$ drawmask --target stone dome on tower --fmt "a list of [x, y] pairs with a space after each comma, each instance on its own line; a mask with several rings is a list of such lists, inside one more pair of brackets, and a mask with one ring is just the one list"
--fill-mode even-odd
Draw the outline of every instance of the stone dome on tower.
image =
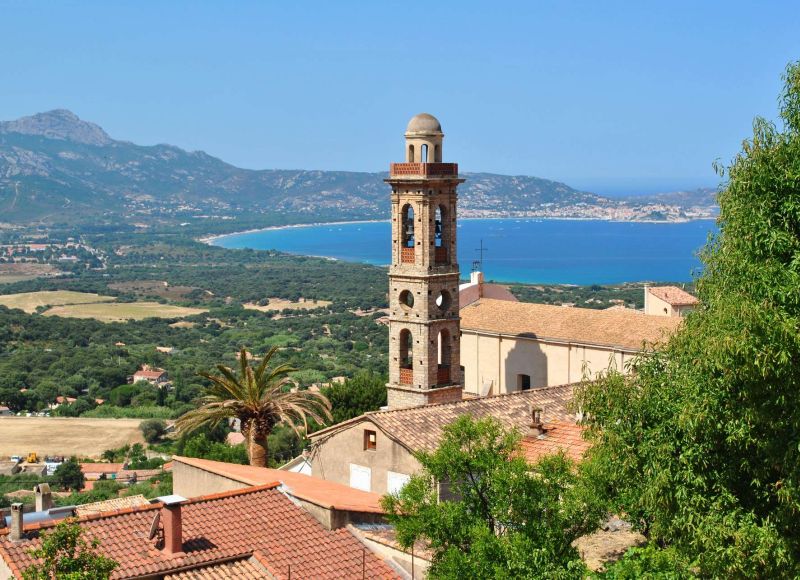
[[434, 116], [427, 113], [421, 113], [414, 116], [410, 121], [407, 127], [407, 133], [419, 133], [428, 134], [437, 133], [441, 134], [442, 130], [440, 122]]

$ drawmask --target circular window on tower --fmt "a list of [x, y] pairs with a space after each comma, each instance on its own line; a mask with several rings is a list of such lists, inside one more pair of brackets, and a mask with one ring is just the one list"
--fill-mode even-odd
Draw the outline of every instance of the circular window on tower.
[[408, 290], [403, 290], [399, 296], [400, 303], [403, 308], [409, 311], [414, 305], [414, 297], [412, 292]]
[[440, 311], [444, 312], [448, 310], [452, 302], [450, 293], [445, 290], [441, 290], [438, 295], [435, 302]]

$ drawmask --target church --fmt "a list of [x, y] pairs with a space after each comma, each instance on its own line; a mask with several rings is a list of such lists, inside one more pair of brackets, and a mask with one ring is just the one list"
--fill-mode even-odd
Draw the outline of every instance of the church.
[[444, 426], [464, 414], [479, 417], [493, 416], [507, 427], [535, 434], [523, 437], [523, 448], [529, 458], [560, 450], [578, 460], [586, 449], [576, 415], [568, 410], [574, 384], [612, 367], [624, 372], [629, 361], [646, 346], [665, 340], [680, 325], [680, 317], [650, 315], [631, 310], [595, 310], [522, 303], [501, 287], [484, 283], [480, 275], [472, 275], [470, 283], [459, 288], [460, 273], [457, 258], [457, 187], [466, 180], [459, 176], [457, 163], [443, 163], [443, 132], [440, 122], [428, 113], [413, 116], [405, 133], [405, 162], [392, 163], [386, 183], [391, 187], [391, 262], [389, 270], [389, 381], [387, 385], [388, 406], [311, 434], [311, 448], [303, 470], [321, 478], [380, 493], [397, 491], [419, 467], [414, 453], [436, 449]]

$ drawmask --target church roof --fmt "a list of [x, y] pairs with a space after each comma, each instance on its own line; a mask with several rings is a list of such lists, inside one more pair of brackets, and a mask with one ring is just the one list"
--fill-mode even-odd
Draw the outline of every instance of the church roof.
[[460, 310], [462, 330], [482, 331], [509, 336], [515, 336], [591, 345], [608, 346], [640, 351], [644, 343], [659, 343], [676, 331], [682, 319], [675, 317], [656, 316], [621, 310], [599, 310], [487, 299], [483, 298], [465, 307]]

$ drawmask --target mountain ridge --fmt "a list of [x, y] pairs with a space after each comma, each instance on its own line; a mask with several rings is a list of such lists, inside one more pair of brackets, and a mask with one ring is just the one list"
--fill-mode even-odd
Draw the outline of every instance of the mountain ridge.
[[[111, 138], [99, 125], [83, 120], [68, 110], [58, 109], [0, 123], [0, 209], [6, 222], [47, 221], [96, 217], [171, 222], [196, 218], [277, 215], [295, 220], [379, 218], [389, 215], [389, 203], [383, 172], [261, 169], [241, 169], [203, 151], [189, 151], [167, 144], [145, 146]], [[653, 209], [633, 210], [642, 203], [614, 200], [561, 183], [533, 176], [510, 176], [487, 173], [467, 173], [468, 182], [460, 189], [459, 210], [466, 217], [525, 215], [540, 217], [599, 217], [604, 220], [627, 215], [646, 219]], [[683, 209], [677, 206], [667, 210], [679, 218]]]

